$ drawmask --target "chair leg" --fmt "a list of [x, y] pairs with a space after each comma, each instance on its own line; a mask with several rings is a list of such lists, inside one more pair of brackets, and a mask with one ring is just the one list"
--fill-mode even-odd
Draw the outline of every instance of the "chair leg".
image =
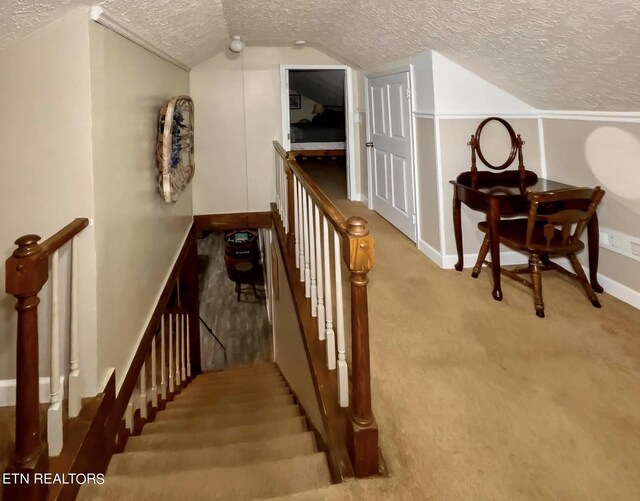
[[542, 287], [541, 272], [540, 268], [541, 264], [539, 255], [535, 253], [531, 253], [529, 259], [529, 265], [532, 277], [534, 300], [534, 304], [537, 316], [541, 318], [545, 317], [543, 300], [542, 295]]
[[478, 257], [475, 265], [473, 268], [471, 277], [472, 275], [473, 279], [478, 277], [481, 271], [482, 265], [486, 257], [489, 250], [489, 237], [488, 233], [486, 233], [483, 242], [479, 251]]
[[586, 276], [582, 267], [575, 254], [569, 254], [568, 257], [575, 272], [587, 296], [591, 302], [594, 307], [600, 308], [601, 305], [595, 293]]

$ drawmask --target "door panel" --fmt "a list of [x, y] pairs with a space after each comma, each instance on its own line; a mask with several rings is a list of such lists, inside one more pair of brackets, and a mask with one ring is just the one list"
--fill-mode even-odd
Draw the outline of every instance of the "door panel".
[[372, 182], [372, 205], [375, 210], [415, 242], [416, 230], [415, 219], [413, 165], [411, 129], [411, 114], [409, 94], [409, 72], [401, 73], [368, 79], [369, 142], [373, 143], [368, 156]]
[[406, 171], [406, 159], [393, 155], [391, 157], [391, 177], [393, 181], [393, 206], [402, 213], [406, 215], [408, 214], [406, 187], [407, 172]]

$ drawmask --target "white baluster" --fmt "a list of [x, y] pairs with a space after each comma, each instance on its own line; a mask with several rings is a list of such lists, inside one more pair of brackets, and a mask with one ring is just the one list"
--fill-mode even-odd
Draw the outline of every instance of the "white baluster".
[[147, 363], [143, 362], [140, 374], [140, 391], [139, 400], [140, 416], [143, 420], [147, 418], [147, 411], [148, 407], [147, 404], [146, 381], [146, 364]]
[[151, 402], [153, 407], [156, 408], [158, 407], [158, 398], [157, 375], [157, 371], [156, 366], [157, 362], [156, 357], [156, 336], [152, 337], [151, 352]]
[[325, 311], [326, 319], [326, 326], [325, 331], [327, 362], [327, 367], [332, 371], [335, 367], [335, 335], [333, 327], [332, 289], [331, 282], [332, 275], [331, 272], [331, 258], [329, 242], [329, 232], [330, 228], [327, 219], [323, 215], [323, 247], [325, 259], [324, 264], [325, 293], [326, 305]]
[[310, 249], [309, 220], [308, 216], [309, 212], [309, 198], [305, 189], [303, 189], [303, 216], [304, 248], [304, 271], [305, 293], [306, 298], [311, 298], [311, 286], [310, 255]]
[[337, 373], [338, 399], [340, 406], [347, 407], [349, 402], [348, 387], [348, 373], [346, 360], [345, 341], [344, 323], [342, 278], [341, 273], [342, 267], [340, 234], [334, 232], [335, 270], [336, 302], [336, 331], [338, 355], [338, 369]]
[[289, 232], [288, 207], [288, 187], [286, 171], [286, 160], [284, 160], [282, 166], [282, 177], [283, 181], [282, 186], [283, 191], [282, 195], [283, 205], [284, 223], [285, 233], [288, 234]]
[[161, 369], [161, 378], [160, 391], [162, 400], [166, 402], [167, 396], [167, 389], [166, 366], [166, 362], [165, 335], [165, 316], [162, 314], [161, 321], [161, 361], [160, 365]]
[[61, 393], [60, 374], [60, 350], [59, 327], [58, 273], [59, 257], [58, 250], [52, 254], [51, 273], [51, 285], [52, 289], [51, 300], [51, 341], [50, 352], [51, 356], [50, 373], [50, 404], [47, 414], [47, 434], [49, 446], [49, 456], [58, 456], [62, 450], [63, 440], [62, 397]]
[[168, 372], [169, 392], [174, 394], [175, 388], [174, 376], [173, 369], [173, 315], [169, 312], [169, 339], [168, 368]]
[[277, 151], [275, 154], [275, 170], [276, 192], [276, 202], [279, 214], [281, 214], [281, 191], [280, 184], [279, 167], [280, 163], [279, 160], [280, 156]]
[[293, 176], [294, 188], [293, 192], [294, 194], [294, 228], [295, 236], [294, 249], [296, 267], [300, 269], [300, 231], [299, 222], [300, 218], [299, 211], [299, 201], [298, 184], [298, 180], [296, 176]]
[[78, 328], [78, 281], [77, 248], [75, 237], [71, 242], [71, 279], [70, 318], [70, 371], [68, 389], [69, 393], [68, 398], [68, 411], [69, 417], [77, 417], [81, 409], [82, 385], [80, 370], [79, 355]]
[[315, 205], [308, 194], [308, 219], [309, 233], [310, 265], [310, 276], [311, 308], [312, 317], [317, 317], [317, 294], [316, 271], [316, 255], [315, 232], [314, 216], [315, 210]]
[[187, 357], [187, 377], [191, 378], [192, 372], [191, 373], [190, 351], [190, 334], [189, 315], [187, 315], [186, 331]]
[[179, 314], [175, 314], [174, 318], [176, 323], [175, 326], [175, 364], [176, 368], [175, 377], [175, 381], [176, 387], [180, 387], [181, 385], [180, 357], [180, 329]]
[[299, 256], [300, 266], [300, 281], [303, 282], [305, 281], [305, 253], [304, 222], [304, 197], [302, 184], [298, 181], [298, 194], [299, 212], [298, 216], [299, 232], [299, 250], [300, 258]]
[[185, 328], [185, 314], [180, 314], [181, 324], [181, 377], [183, 382], [186, 381], [186, 360], [185, 349], [186, 351], [185, 342], [186, 337]]
[[129, 431], [131, 433], [133, 432], [134, 410], [134, 405], [132, 401], [130, 401], [127, 406], [126, 410], [125, 411], [125, 425], [126, 427]]
[[316, 266], [317, 280], [317, 309], [318, 329], [319, 339], [321, 340], [325, 339], [325, 323], [326, 319], [325, 315], [325, 311], [323, 287], [323, 272], [322, 241], [322, 234], [320, 220], [320, 215], [321, 215], [319, 207], [316, 204], [314, 213], [315, 231]]

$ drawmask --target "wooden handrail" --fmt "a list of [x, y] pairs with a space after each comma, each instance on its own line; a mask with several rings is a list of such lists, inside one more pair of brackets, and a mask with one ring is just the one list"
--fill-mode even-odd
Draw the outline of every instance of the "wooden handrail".
[[334, 228], [342, 235], [346, 235], [346, 218], [342, 213], [324, 193], [298, 163], [293, 155], [285, 151], [278, 141], [274, 141], [273, 143], [276, 150], [285, 161], [285, 165], [292, 171], [304, 187], [308, 193]]
[[42, 243], [41, 246], [44, 252], [48, 255], [50, 255], [63, 246], [89, 225], [89, 218], [77, 218], [61, 229]]
[[43, 499], [46, 495], [47, 486], [42, 482], [34, 482], [34, 474], [48, 472], [48, 445], [42, 438], [39, 416], [39, 392], [38, 305], [40, 301], [38, 294], [49, 278], [49, 256], [85, 228], [90, 221], [85, 218], [78, 218], [39, 245], [40, 236], [33, 234], [24, 235], [15, 241], [17, 247], [6, 262], [6, 292], [18, 299], [15, 308], [18, 314], [16, 372], [16, 423], [15, 450], [7, 472], [26, 475], [31, 480], [27, 483], [13, 483], [5, 486], [5, 497], [12, 499]]

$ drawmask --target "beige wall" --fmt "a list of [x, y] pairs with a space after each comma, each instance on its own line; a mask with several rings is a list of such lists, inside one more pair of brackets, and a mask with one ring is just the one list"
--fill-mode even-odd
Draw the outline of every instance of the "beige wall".
[[[280, 64], [343, 64], [333, 58], [313, 48], [295, 49], [291, 47], [246, 47], [242, 54], [233, 54], [228, 51], [219, 54], [193, 68], [190, 75], [191, 95], [195, 102], [196, 172], [194, 180], [194, 213], [201, 214], [268, 210], [269, 204], [274, 198], [274, 153], [272, 143], [274, 139], [282, 141]], [[356, 165], [360, 165], [360, 145], [356, 147]], [[361, 134], [356, 130], [356, 143]], [[356, 168], [356, 176], [360, 177], [360, 169]], [[354, 74], [354, 84], [359, 80]]]
[[440, 236], [438, 186], [435, 134], [435, 121], [431, 118], [423, 118], [415, 117], [415, 132], [417, 172], [417, 187], [419, 208], [420, 238], [438, 252], [440, 252], [441, 242]]
[[[543, 125], [548, 177], [554, 179], [577, 185], [592, 186], [601, 185], [607, 192], [598, 210], [600, 226], [640, 238], [640, 200], [621, 196], [615, 178], [607, 178], [606, 172], [598, 178], [590, 166], [592, 159], [587, 157], [586, 148], [588, 138], [595, 131], [603, 127], [614, 127], [630, 134], [640, 141], [640, 123], [616, 123], [545, 119]], [[617, 253], [601, 248], [599, 268], [600, 273], [636, 291], [640, 291], [640, 262]], [[611, 157], [612, 169], [623, 163], [638, 174], [638, 151], [615, 151]], [[636, 173], [634, 182], [636, 187], [640, 184], [640, 178]], [[586, 253], [582, 253], [581, 260], [586, 262]]]
[[[15, 378], [16, 317], [13, 298], [4, 294], [4, 261], [14, 249], [13, 240], [26, 233], [37, 233], [46, 239], [76, 217], [93, 217], [90, 116], [89, 35], [86, 9], [78, 9], [18, 44], [0, 52], [0, 111], [3, 118], [0, 127], [0, 163], [3, 191], [0, 201], [0, 244], [2, 251], [0, 310], [0, 379]], [[95, 294], [93, 286], [95, 268], [93, 228], [88, 228], [78, 238], [80, 275], [79, 289], [82, 311], [78, 323], [83, 336], [81, 349], [88, 373], [95, 360], [95, 346], [88, 345], [87, 341], [95, 338]], [[41, 340], [49, 339], [49, 327], [44, 313], [49, 310], [49, 285], [45, 285], [42, 294], [40, 322]], [[48, 343], [40, 341], [40, 375], [48, 374]]]
[[275, 360], [283, 374], [300, 400], [314, 426], [324, 434], [324, 428], [301, 333], [282, 258], [275, 234], [271, 233], [277, 256], [277, 283], [273, 286], [278, 288], [279, 294], [274, 294], [273, 305], [274, 354]]
[[189, 74], [97, 24], [90, 25], [93, 139], [94, 145], [95, 211], [97, 274], [98, 351], [100, 375], [104, 376], [111, 367], [116, 367], [117, 384], [120, 385], [170, 271], [182, 245], [192, 220], [192, 194], [189, 186], [174, 205], [167, 205], [158, 193], [155, 150], [158, 110], [171, 96], [189, 93]]
[[[445, 237], [443, 255], [456, 255], [456, 250], [452, 219], [452, 203], [453, 189], [449, 182], [457, 177], [459, 173], [470, 170], [471, 160], [471, 150], [467, 144], [471, 135], [476, 129], [481, 119], [439, 119], [443, 199], [444, 233]], [[526, 143], [523, 149], [524, 162], [527, 169], [540, 175], [540, 144], [537, 119], [507, 119], [517, 134], [521, 134]], [[482, 213], [471, 210], [463, 206], [462, 217], [464, 252], [476, 256], [482, 242], [481, 234], [477, 228], [477, 223], [485, 217]], [[486, 133], [490, 131], [483, 131], [482, 140], [482, 147], [496, 151], [504, 151], [504, 158], [508, 157], [510, 148], [508, 138], [497, 131], [494, 136]], [[471, 266], [475, 264], [466, 259], [465, 266]], [[478, 169], [488, 169], [479, 162]], [[511, 168], [517, 168], [517, 159]]]

